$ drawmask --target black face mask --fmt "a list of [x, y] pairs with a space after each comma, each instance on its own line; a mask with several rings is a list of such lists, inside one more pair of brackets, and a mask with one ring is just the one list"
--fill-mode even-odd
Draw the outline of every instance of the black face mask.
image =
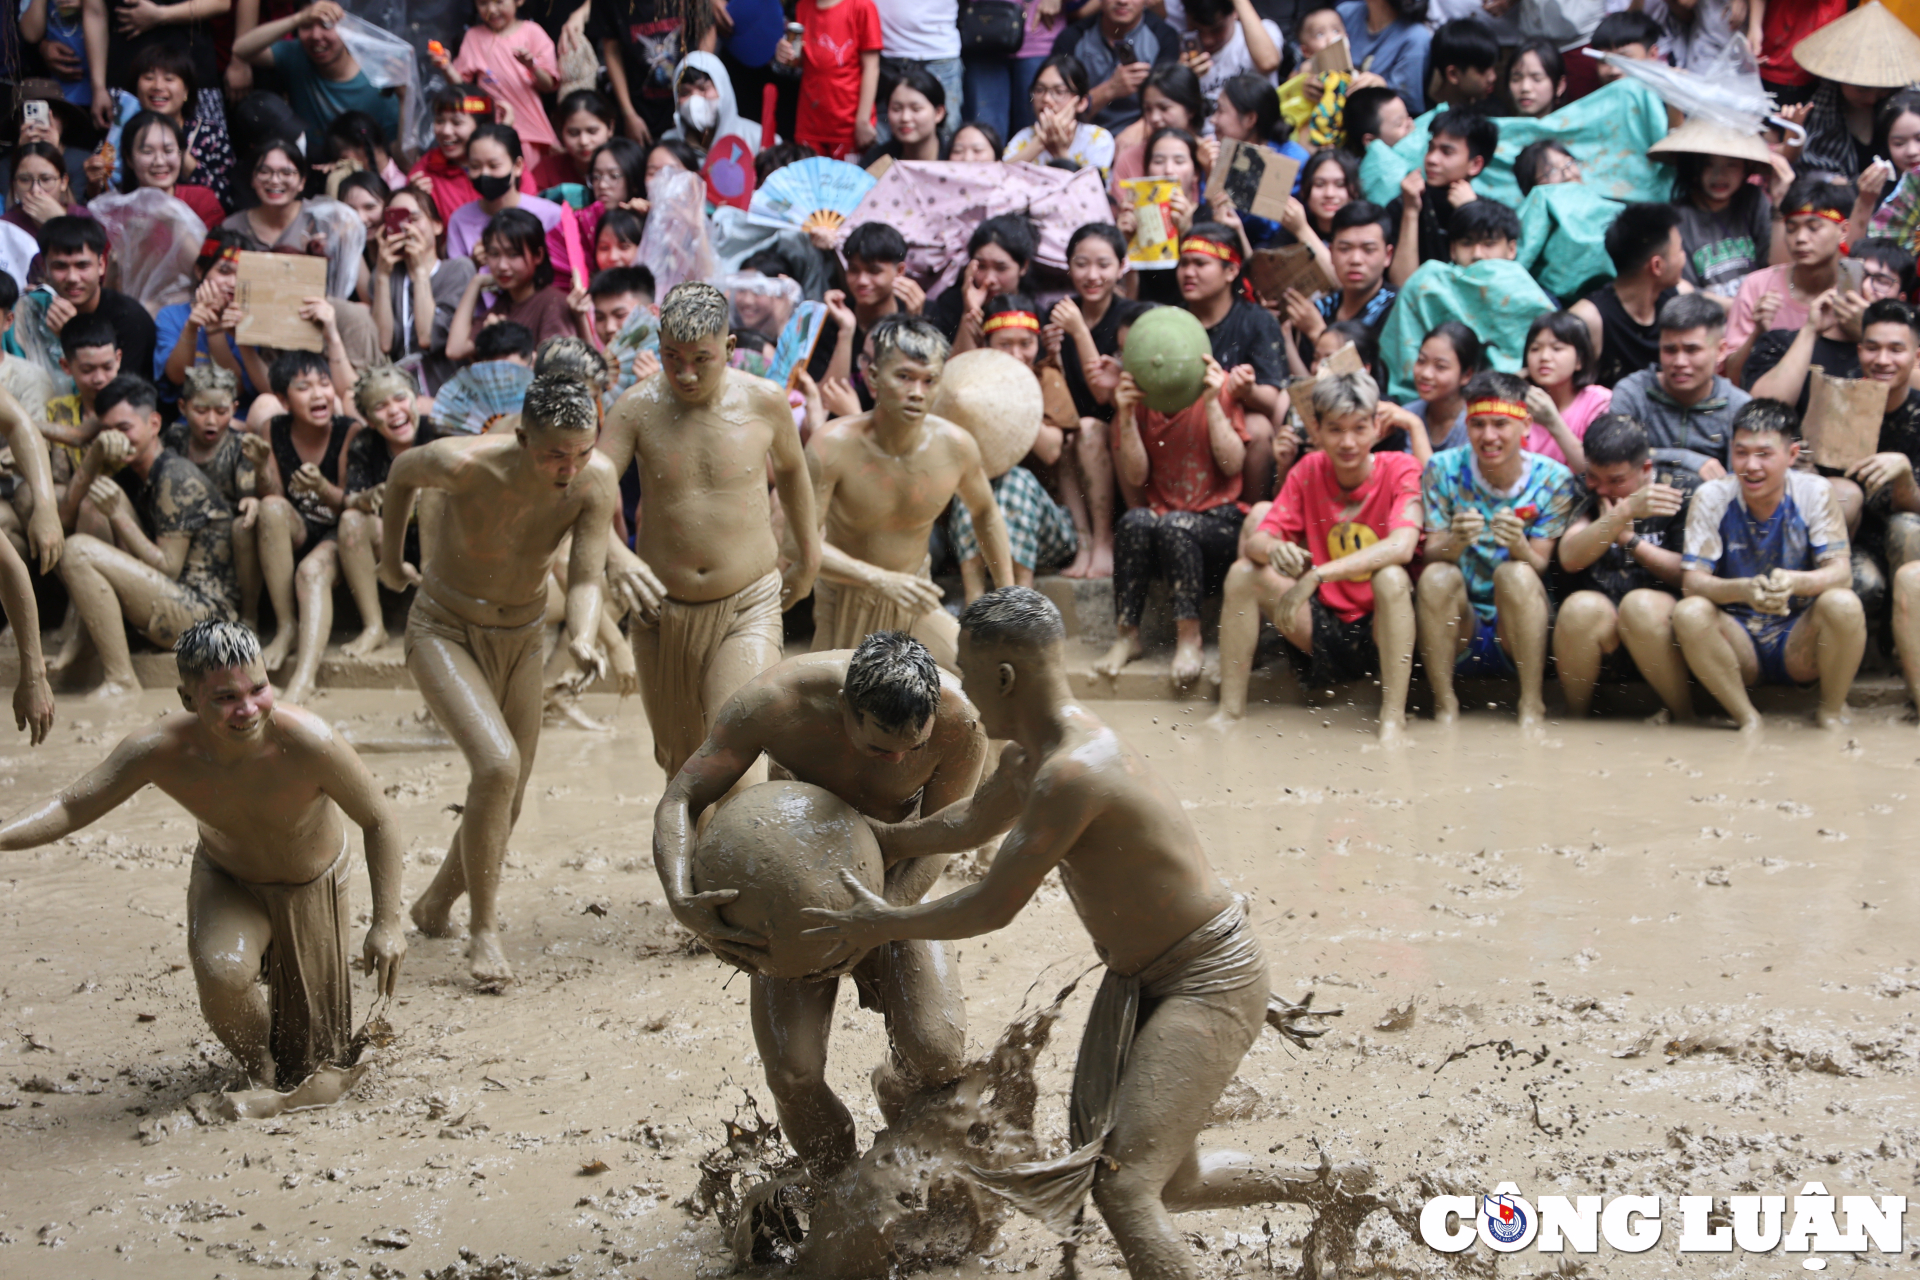
[[499, 200], [512, 190], [514, 181], [510, 175], [486, 175], [470, 179], [480, 198], [489, 202]]

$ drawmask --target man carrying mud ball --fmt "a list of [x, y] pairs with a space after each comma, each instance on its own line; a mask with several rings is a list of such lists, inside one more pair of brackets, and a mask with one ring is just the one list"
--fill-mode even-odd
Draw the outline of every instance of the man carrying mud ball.
[[[392, 460], [382, 511], [381, 582], [397, 592], [418, 581], [405, 635], [406, 662], [426, 705], [469, 762], [470, 780], [459, 827], [433, 882], [412, 908], [413, 921], [431, 938], [450, 935], [452, 906], [470, 893], [469, 959], [471, 976], [483, 985], [510, 983], [514, 977], [498, 936], [497, 895], [509, 837], [519, 814], [541, 727], [543, 650], [549, 565], [562, 539], [572, 537], [567, 573], [566, 618], [570, 651], [583, 670], [602, 675], [605, 665], [595, 646], [610, 524], [617, 496], [617, 471], [596, 449], [600, 406], [593, 390], [569, 375], [537, 376], [525, 393], [520, 425], [512, 435], [456, 436], [409, 449]], [[419, 571], [405, 560], [405, 542], [416, 495], [425, 490], [443, 491]]]
[[[637, 462], [642, 494], [635, 554], [616, 542], [609, 550], [609, 581], [635, 613], [633, 643], [645, 712], [654, 736], [654, 756], [670, 780], [702, 742], [720, 707], [746, 682], [781, 661], [783, 611], [810, 593], [820, 562], [820, 535], [801, 441], [785, 398], [773, 383], [730, 369], [729, 302], [718, 289], [695, 281], [673, 288], [660, 312], [660, 373], [625, 392], [609, 415], [600, 446], [618, 475]], [[768, 498], [769, 469], [798, 557], [783, 571]]]
[[103, 763], [51, 800], [14, 817], [0, 831], [0, 851], [42, 846], [90, 825], [152, 784], [187, 809], [200, 829], [187, 893], [189, 950], [204, 1017], [256, 1085], [288, 1090], [321, 1066], [341, 1063], [351, 1039], [348, 876], [350, 843], [340, 813], [362, 829], [374, 906], [363, 954], [379, 993], [392, 995], [406, 947], [401, 907], [402, 845], [381, 790], [354, 750], [317, 716], [275, 699], [256, 636], [236, 623], [208, 619], [186, 629], [175, 646], [183, 711], [166, 717], [126, 737]]
[[[753, 972], [766, 940], [726, 924], [718, 912], [737, 892], [695, 893], [690, 868], [698, 816], [720, 801], [764, 753], [782, 775], [826, 789], [872, 820], [890, 822], [937, 811], [970, 795], [978, 782], [987, 744], [977, 713], [954, 677], [939, 670], [926, 646], [901, 632], [877, 632], [852, 651], [827, 651], [788, 660], [746, 685], [721, 711], [705, 743], [671, 782], [655, 811], [655, 859], [672, 911], [717, 953], [751, 971], [752, 1026], [781, 1124], [817, 1183], [833, 1177], [856, 1156], [854, 1120], [825, 1080], [827, 1045], [838, 989], [837, 979], [790, 981]], [[908, 1095], [957, 1079], [965, 1066], [965, 1009], [954, 965], [937, 942], [903, 940], [875, 948], [851, 970], [863, 1006], [882, 1011], [893, 1053], [873, 1078], [883, 1112], [891, 1123]], [[885, 898], [894, 904], [914, 904], [933, 886], [947, 860], [943, 855], [896, 861], [887, 871]]]
[[959, 661], [965, 689], [990, 737], [1013, 739], [996, 772], [970, 800], [922, 819], [875, 827], [887, 863], [974, 847], [1008, 832], [982, 881], [926, 904], [894, 905], [843, 874], [857, 901], [848, 911], [808, 910], [851, 954], [904, 938], [953, 939], [977, 936], [1009, 925], [1055, 866], [1108, 971], [1091, 1008], [1074, 1077], [1070, 1157], [981, 1176], [1052, 1222], [1070, 1214], [1090, 1188], [1135, 1280], [1198, 1277], [1190, 1246], [1168, 1220], [1168, 1211], [1237, 1207], [1282, 1198], [1289, 1183], [1237, 1153], [1196, 1150], [1196, 1136], [1262, 1025], [1268, 1006], [1267, 964], [1239, 901], [1216, 878], [1179, 801], [1119, 737], [1074, 700], [1067, 681], [1062, 616], [1046, 598], [1030, 588], [1011, 587], [979, 597], [960, 618]]

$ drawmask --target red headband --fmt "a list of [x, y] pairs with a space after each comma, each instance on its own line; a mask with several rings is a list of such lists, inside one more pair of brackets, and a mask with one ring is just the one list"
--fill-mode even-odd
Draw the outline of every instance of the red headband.
[[1531, 422], [1531, 413], [1524, 404], [1498, 399], [1484, 399], [1471, 402], [1467, 405], [1466, 416], [1470, 418], [1481, 416], [1503, 416], [1524, 422]]
[[1242, 260], [1238, 252], [1232, 248], [1204, 239], [1189, 238], [1179, 242], [1179, 251], [1182, 255], [1193, 253], [1212, 257], [1224, 262], [1236, 269], [1240, 267]]
[[488, 115], [492, 113], [494, 108], [492, 102], [484, 97], [470, 95], [461, 98], [458, 110], [462, 113], [472, 115]]
[[1023, 311], [1005, 311], [994, 315], [986, 320], [982, 332], [991, 333], [1004, 328], [1018, 328], [1037, 332], [1041, 327], [1038, 317], [1032, 313]]
[[1831, 209], [1803, 207], [1787, 212], [1786, 217], [1814, 216], [1828, 221], [1836, 225], [1844, 227], [1848, 221], [1847, 215]]
[[236, 245], [224, 245], [218, 239], [208, 238], [203, 243], [198, 255], [201, 259], [214, 258], [219, 260], [237, 262], [241, 249]]

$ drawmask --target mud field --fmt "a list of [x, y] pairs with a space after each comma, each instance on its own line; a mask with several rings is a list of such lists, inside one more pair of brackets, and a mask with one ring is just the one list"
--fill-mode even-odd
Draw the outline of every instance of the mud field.
[[[1508, 714], [1472, 713], [1453, 735], [1416, 720], [1411, 750], [1383, 754], [1360, 711], [1260, 708], [1225, 741], [1196, 725], [1210, 707], [1121, 703], [1098, 707], [1169, 777], [1227, 881], [1248, 896], [1279, 993], [1347, 1010], [1310, 1052], [1265, 1034], [1224, 1101], [1210, 1139], [1290, 1164], [1370, 1162], [1376, 1192], [1478, 1194], [1510, 1179], [1526, 1194], [1664, 1195], [1665, 1233], [1650, 1253], [1589, 1255], [1433, 1253], [1382, 1211], [1364, 1217], [1347, 1274], [1636, 1277], [1804, 1275], [1806, 1254], [1680, 1254], [1677, 1195], [1782, 1195], [1819, 1180], [1831, 1195], [1920, 1195], [1920, 1041], [1913, 819], [1920, 810], [1920, 734], [1890, 711], [1863, 711], [1836, 737], [1772, 717], [1768, 742], [1748, 752], [1730, 732], [1614, 721], [1552, 724], [1547, 744], [1524, 744]], [[522, 983], [499, 997], [473, 991], [458, 942], [412, 939], [386, 1043], [357, 1093], [338, 1109], [219, 1125], [192, 1095], [233, 1084], [237, 1071], [201, 1023], [183, 939], [191, 821], [152, 790], [75, 839], [0, 859], [0, 1267], [6, 1277], [619, 1276], [674, 1280], [724, 1274], [732, 1258], [716, 1217], [690, 1210], [702, 1159], [767, 1099], [747, 1020], [745, 981], [706, 954], [691, 954], [663, 906], [650, 855], [651, 808], [663, 785], [637, 704], [588, 699], [617, 734], [547, 729], [502, 888], [508, 952]], [[1062, 893], [1052, 881], [1007, 932], [958, 945], [975, 1053], [1092, 963], [1091, 951]], [[0, 766], [0, 801], [10, 812], [70, 779], [171, 698], [153, 692], [113, 715], [69, 699], [50, 745], [32, 752], [11, 736]], [[1282, 1207], [1181, 1217], [1208, 1276], [1299, 1275], [1313, 1208]], [[407, 835], [409, 898], [441, 859], [466, 771], [451, 751], [371, 755]], [[883, 1053], [882, 1025], [842, 988], [831, 1076], [869, 1137], [882, 1124], [865, 1077]], [[1065, 1149], [1065, 1094], [1091, 980], [1076, 993], [1039, 1064], [1041, 1144]], [[413, 694], [332, 692], [316, 709], [373, 737], [423, 733]], [[1061, 1247], [1034, 1223], [1016, 1219], [989, 1256], [933, 1274], [1059, 1273]], [[1906, 1256], [1834, 1254], [1827, 1273], [1916, 1274], [1919, 1208], [1908, 1214]], [[1109, 1238], [1099, 1231], [1074, 1261], [1081, 1278], [1123, 1275]], [[365, 867], [355, 865], [355, 910], [368, 906]]]

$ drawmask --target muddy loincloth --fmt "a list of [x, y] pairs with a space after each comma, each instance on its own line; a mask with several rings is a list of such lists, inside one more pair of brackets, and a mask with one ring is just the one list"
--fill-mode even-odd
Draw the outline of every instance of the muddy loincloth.
[[[1182, 939], [1136, 975], [1122, 976], [1108, 969], [1093, 1000], [1077, 1058], [1070, 1103], [1070, 1155], [993, 1170], [970, 1167], [975, 1178], [1063, 1236], [1073, 1234], [1075, 1215], [1092, 1189], [1105, 1144], [1116, 1120], [1114, 1108], [1139, 1024], [1157, 1002], [1171, 998], [1202, 999], [1267, 982], [1267, 966], [1262, 949], [1246, 917], [1243, 900], [1237, 896], [1230, 906]], [[1260, 1028], [1250, 1028], [1249, 1043]]]
[[456, 615], [421, 589], [410, 607], [404, 640], [404, 651], [409, 653], [419, 638], [436, 638], [458, 645], [470, 655], [480, 668], [488, 689], [498, 705], [504, 706], [509, 690], [523, 663], [532, 663], [536, 676], [543, 663], [544, 611], [531, 622], [515, 627], [495, 627], [472, 623]]
[[[869, 634], [885, 631], [911, 632], [932, 611], [916, 612], [903, 608], [877, 590], [855, 584], [831, 582], [823, 577], [816, 580], [814, 591], [814, 620], [816, 628], [812, 645], [813, 652], [857, 648]], [[919, 567], [916, 576], [931, 582], [930, 559]], [[950, 656], [935, 652], [936, 660], [950, 668], [954, 665]]]
[[251, 898], [269, 918], [271, 935], [261, 963], [269, 994], [270, 1026], [269, 1048], [275, 1064], [277, 1088], [290, 1089], [323, 1065], [345, 1065], [352, 1034], [348, 890], [350, 862], [347, 838], [343, 831], [341, 853], [325, 873], [304, 884], [266, 884], [243, 881], [220, 867], [200, 848], [195, 854], [201, 873], [216, 879], [237, 894]]
[[780, 661], [784, 638], [781, 607], [782, 579], [778, 571], [772, 571], [719, 600], [693, 603], [663, 598], [658, 621], [648, 625], [635, 618], [633, 645], [643, 705], [654, 736], [656, 760], [670, 781], [706, 740], [708, 710], [703, 699], [708, 669], [725, 644], [739, 640], [764, 644], [768, 668]]

